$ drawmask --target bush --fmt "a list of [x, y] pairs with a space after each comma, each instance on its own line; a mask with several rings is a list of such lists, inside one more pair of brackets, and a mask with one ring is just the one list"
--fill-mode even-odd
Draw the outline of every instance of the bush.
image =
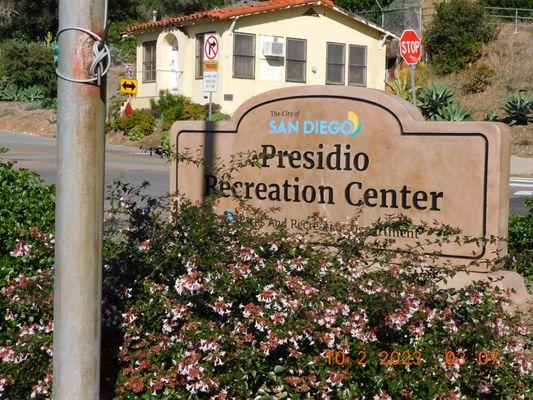
[[143, 109], [134, 110], [132, 114], [128, 116], [122, 116], [116, 119], [115, 123], [119, 129], [136, 138], [131, 140], [139, 140], [143, 137], [152, 134], [155, 122], [155, 118], [149, 110]]
[[159, 100], [150, 99], [151, 109], [156, 116], [163, 116], [163, 122], [161, 126], [163, 130], [168, 130], [175, 121], [182, 118], [185, 107], [191, 103], [190, 99], [184, 96], [171, 94], [168, 90], [164, 90], [160, 92]]
[[432, 20], [425, 33], [424, 46], [437, 73], [446, 74], [459, 71], [467, 64], [475, 62], [481, 55], [482, 45], [495, 39], [497, 35], [497, 27], [489, 23], [489, 18], [482, 4], [476, 1], [462, 0], [452, 0], [448, 2], [440, 2], [436, 5]]
[[507, 123], [511, 125], [526, 125], [533, 121], [533, 95], [524, 91], [520, 91], [510, 96], [510, 97], [502, 108], [507, 116], [504, 120]]
[[225, 113], [220, 112], [216, 112], [212, 114], [212, 121], [220, 121], [230, 119], [231, 117], [230, 115]]
[[174, 122], [178, 120], [183, 119], [184, 110], [185, 106], [182, 104], [177, 104], [164, 110], [162, 114], [163, 120], [161, 126], [163, 130], [168, 130]]
[[466, 76], [467, 82], [463, 85], [462, 89], [464, 94], [470, 94], [483, 92], [491, 83], [491, 78], [495, 75], [495, 71], [490, 67], [486, 64], [481, 62], [477, 62], [469, 68]]
[[10, 40], [3, 42], [0, 46], [0, 56], [3, 60], [0, 64], [0, 77], [2, 77], [8, 82], [20, 88], [25, 88], [36, 85], [43, 88], [44, 96], [49, 97], [56, 97], [57, 85], [57, 78], [55, 74], [55, 64], [53, 60], [53, 49], [40, 42], [26, 42], [14, 40]]
[[164, 131], [162, 132], [161, 141], [161, 148], [168, 154], [170, 151], [170, 131]]
[[528, 214], [522, 216], [511, 214], [509, 220], [509, 241], [508, 245], [510, 257], [512, 261], [509, 264], [510, 268], [524, 276], [527, 280], [531, 289], [533, 282], [533, 199], [528, 199], [524, 202], [528, 208]]
[[[505, 399], [531, 397], [530, 331], [522, 314], [506, 312], [507, 294], [480, 281], [459, 290], [443, 289], [440, 284], [455, 273], [447, 268], [428, 267], [428, 259], [421, 250], [397, 252], [395, 245], [384, 241], [376, 248], [371, 234], [384, 229], [416, 229], [422, 234], [433, 232], [439, 240], [456, 240], [454, 230], [444, 226], [414, 226], [403, 217], [382, 221], [367, 229], [355, 229], [353, 224], [341, 224], [321, 234], [332, 245], [326, 248], [284, 231], [258, 232], [257, 224], [268, 220], [268, 216], [242, 204], [229, 219], [212, 212], [213, 199], [203, 206], [181, 201], [179, 209], [169, 212], [167, 205], [139, 196], [140, 192], [123, 183], [109, 197], [110, 208], [105, 222], [104, 251], [102, 358], [102, 388], [107, 398], [128, 399], [238, 398], [343, 399], [361, 398], [428, 399], [462, 398]], [[14, 278], [0, 289], [0, 305], [6, 316], [0, 320], [0, 384], [6, 399], [46, 398], [50, 390], [52, 319], [50, 264], [45, 271]], [[364, 258], [371, 253], [382, 268], [370, 268]], [[52, 252], [35, 237], [31, 249]], [[351, 364], [344, 364], [345, 357], [350, 357]], [[398, 364], [390, 362], [399, 356]]]
[[183, 112], [182, 119], [187, 120], [203, 120], [207, 117], [206, 116], [205, 106], [197, 103], [190, 103], [192, 104], [187, 104], [184, 108]]
[[[15, 162], [0, 160], [0, 287], [4, 286], [8, 279], [12, 279], [21, 273], [28, 273], [34, 269], [41, 268], [49, 261], [45, 259], [39, 260], [34, 264], [26, 262], [21, 258], [14, 258], [15, 262], [6, 262], [12, 259], [11, 253], [17, 249], [25, 250], [25, 237], [32, 229], [45, 235], [53, 233], [55, 217], [55, 187], [51, 185], [45, 185], [42, 179], [34, 172], [25, 168], [14, 169]], [[0, 155], [7, 150], [0, 148]]]
[[159, 92], [159, 97], [157, 100], [151, 99], [150, 102], [150, 107], [153, 112], [157, 115], [161, 115], [164, 111], [177, 106], [181, 106], [183, 107], [191, 102], [190, 99], [184, 96], [171, 94], [168, 90], [163, 90]]

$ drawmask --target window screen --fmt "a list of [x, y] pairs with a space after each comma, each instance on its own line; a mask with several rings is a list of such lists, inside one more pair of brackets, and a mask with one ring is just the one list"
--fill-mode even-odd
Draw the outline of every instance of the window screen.
[[327, 43], [327, 57], [326, 80], [326, 84], [334, 84], [345, 85], [345, 44], [335, 43]]
[[349, 45], [349, 60], [348, 83], [349, 85], [362, 86], [366, 86], [366, 73], [367, 69], [366, 64], [367, 47], [365, 46]]
[[155, 82], [156, 78], [156, 41], [152, 41], [148, 42], [143, 42], [143, 82]]
[[195, 78], [198, 79], [202, 79], [203, 77], [203, 62], [202, 58], [203, 54], [203, 47], [204, 37], [205, 33], [200, 33], [196, 35], [195, 63]]
[[234, 53], [233, 72], [233, 76], [239, 78], [245, 78], [254, 79], [255, 75], [255, 35], [251, 34], [235, 33], [234, 38]]
[[293, 82], [299, 82], [306, 83], [306, 39], [299, 39], [287, 38], [286, 72], [286, 81]]

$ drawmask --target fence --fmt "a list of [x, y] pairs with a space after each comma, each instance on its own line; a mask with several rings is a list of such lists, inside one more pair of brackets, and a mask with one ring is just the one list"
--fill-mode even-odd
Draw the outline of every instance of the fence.
[[[387, 30], [400, 36], [404, 29], [413, 29], [421, 35], [424, 25], [428, 24], [432, 17], [433, 11], [432, 7], [424, 7], [423, 2], [416, 0], [398, 0], [391, 3], [388, 7], [382, 8], [377, 1], [379, 8], [357, 12], [362, 16], [381, 26]], [[533, 9], [520, 8], [486, 7], [487, 11], [496, 21], [496, 23], [514, 23], [514, 27], [515, 33], [521, 28], [533, 28]]]
[[533, 28], [533, 9], [517, 8], [491, 7], [486, 7], [489, 14], [499, 22], [514, 22], [514, 31], [517, 32], [520, 27], [529, 28]]

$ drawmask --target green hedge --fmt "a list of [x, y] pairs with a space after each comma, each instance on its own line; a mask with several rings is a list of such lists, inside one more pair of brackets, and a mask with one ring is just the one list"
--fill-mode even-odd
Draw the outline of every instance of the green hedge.
[[27, 42], [15, 40], [9, 40], [3, 42], [0, 46], [0, 78], [20, 88], [27, 88], [35, 85], [43, 88], [45, 97], [52, 98], [56, 98], [57, 86], [57, 78], [55, 74], [55, 66], [53, 58], [53, 50], [42, 42]]

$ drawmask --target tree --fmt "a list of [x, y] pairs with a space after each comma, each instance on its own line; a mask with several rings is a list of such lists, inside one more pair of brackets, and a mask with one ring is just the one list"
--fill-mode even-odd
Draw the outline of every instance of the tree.
[[15, 2], [8, 1], [3, 3], [10, 3], [15, 4], [14, 10], [16, 11], [16, 15], [10, 27], [1, 32], [3, 36], [32, 40], [38, 40], [43, 39], [48, 32], [56, 33], [58, 24], [58, 0], [41, 0], [37, 2], [30, 0], [18, 0]]
[[467, 0], [451, 0], [447, 2], [438, 3], [432, 21], [425, 34], [424, 47], [428, 53], [431, 61], [434, 65], [436, 72], [446, 74], [460, 70], [464, 65], [476, 61], [481, 55], [482, 45], [495, 39], [498, 31], [496, 26], [490, 24], [489, 17], [481, 3]]

